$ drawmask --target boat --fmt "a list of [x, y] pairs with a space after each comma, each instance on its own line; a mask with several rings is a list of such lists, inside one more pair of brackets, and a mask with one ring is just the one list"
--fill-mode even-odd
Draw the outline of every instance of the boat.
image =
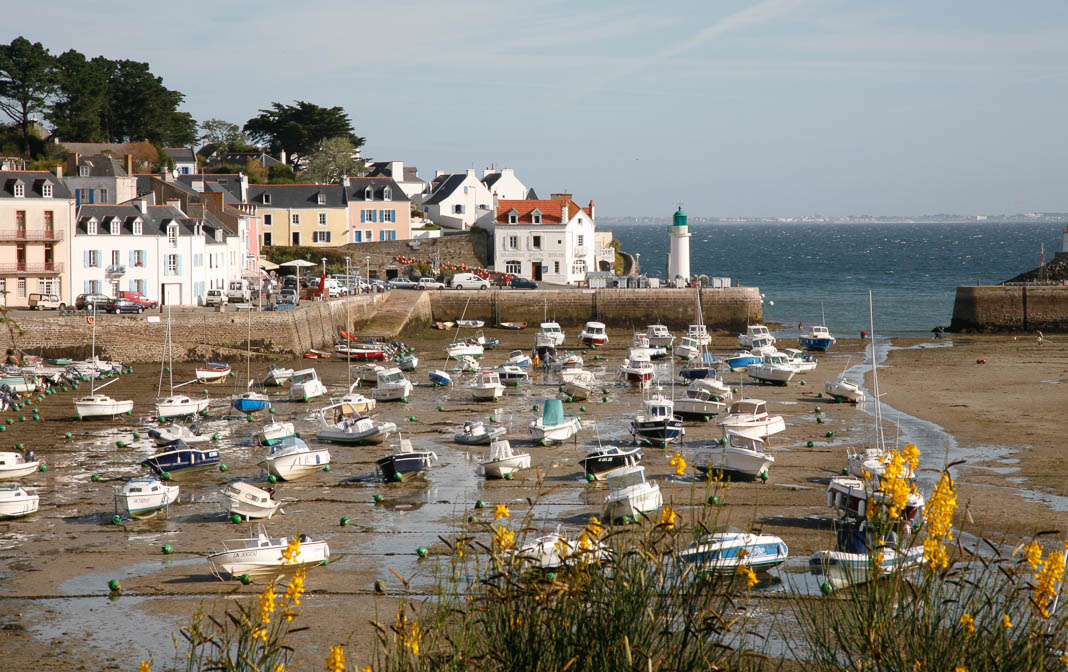
[[632, 343], [629, 350], [630, 356], [632, 359], [636, 357], [652, 360], [665, 358], [668, 354], [666, 347], [658, 345], [652, 345], [647, 335], [641, 332], [635, 332], [632, 337]]
[[327, 449], [312, 449], [301, 439], [294, 436], [285, 438], [273, 445], [267, 455], [259, 464], [271, 475], [283, 480], [294, 480], [308, 475], [330, 464], [330, 455]]
[[32, 377], [9, 375], [0, 376], [0, 386], [7, 386], [11, 392], [19, 394], [24, 394], [32, 392], [36, 389], [37, 384]]
[[826, 351], [836, 343], [836, 339], [831, 334], [826, 326], [820, 325], [814, 325], [809, 328], [808, 333], [798, 337], [798, 341], [801, 346], [807, 350], [822, 351]]
[[[827, 505], [845, 516], [862, 519], [866, 517], [868, 500], [881, 501], [885, 496], [878, 488], [876, 482], [848, 476], [835, 476], [830, 481], [827, 491]], [[901, 520], [910, 523], [919, 523], [922, 519], [925, 502], [924, 496], [917, 492], [911, 492], [901, 513]]]
[[539, 330], [536, 334], [543, 336], [547, 341], [551, 341], [554, 346], [558, 347], [564, 344], [566, 339], [566, 335], [559, 324], [555, 322], [542, 322], [539, 326]]
[[550, 369], [558, 374], [562, 381], [566, 382], [583, 370], [584, 362], [583, 358], [578, 353], [567, 353], [562, 357], [552, 362]]
[[485, 327], [485, 321], [481, 320], [465, 319], [461, 319], [456, 321], [456, 325], [461, 328], [479, 329]]
[[513, 551], [519, 565], [527, 570], [552, 570], [572, 564], [587, 565], [591, 563], [610, 559], [611, 551], [602, 541], [592, 540], [588, 536], [577, 539], [570, 539], [562, 534], [558, 528], [556, 532], [540, 536]]
[[196, 381], [204, 384], [215, 383], [219, 382], [231, 373], [231, 368], [229, 365], [222, 363], [206, 362], [205, 366], [195, 368]]
[[315, 349], [311, 349], [304, 353], [303, 357], [310, 359], [325, 359], [330, 358], [332, 353]]
[[543, 365], [548, 365], [556, 359], [557, 353], [556, 339], [548, 334], [542, 334], [539, 332], [535, 337], [535, 344], [533, 357]]
[[583, 468], [586, 480], [603, 480], [606, 473], [621, 467], [637, 465], [643, 456], [641, 448], [637, 446], [623, 448], [613, 445], [599, 447], [588, 453], [578, 461]]
[[787, 356], [781, 353], [777, 353], [765, 356], [762, 362], [748, 365], [747, 374], [752, 378], [762, 383], [778, 385], [786, 385], [798, 373]]
[[341, 407], [342, 413], [347, 416], [365, 415], [371, 413], [376, 407], [377, 403], [375, 399], [366, 396], [356, 391], [360, 381], [356, 381], [350, 384], [349, 391], [339, 399], [338, 403]]
[[397, 366], [403, 371], [415, 371], [419, 363], [419, 357], [414, 353], [408, 353], [397, 358]]
[[[887, 467], [891, 459], [892, 453], [881, 448], [875, 447], [870, 447], [860, 451], [848, 449], [847, 454], [847, 474], [860, 478], [872, 478], [876, 479], [884, 475]], [[906, 478], [914, 478], [915, 474], [906, 462], [904, 470], [908, 472], [902, 475]]]
[[482, 344], [485, 350], [487, 351], [496, 349], [500, 342], [498, 338], [492, 337], [486, 337]]
[[461, 430], [453, 436], [456, 442], [467, 445], [487, 445], [492, 443], [496, 439], [504, 436], [507, 432], [506, 428], [500, 425], [486, 424], [480, 420], [466, 421]]
[[118, 378], [97, 387], [96, 381], [100, 373], [114, 371], [110, 363], [100, 363], [95, 354], [95, 343], [96, 321], [95, 316], [91, 315], [87, 319], [92, 323], [91, 349], [91, 359], [92, 371], [89, 375], [91, 384], [90, 394], [75, 399], [74, 404], [77, 418], [82, 419], [96, 417], [105, 417], [131, 413], [134, 405], [134, 400], [116, 400], [105, 394], [98, 394], [97, 391], [119, 380]]
[[167, 510], [171, 504], [177, 501], [180, 489], [178, 485], [167, 485], [163, 483], [156, 477], [136, 477], [115, 489], [114, 497], [115, 501], [115, 510], [117, 515], [126, 515], [138, 519], [150, 517], [162, 510]]
[[399, 368], [395, 367], [378, 372], [375, 387], [372, 391], [372, 397], [377, 400], [384, 401], [393, 401], [397, 400], [406, 401], [413, 388], [411, 383]]
[[864, 392], [856, 381], [843, 377], [833, 380], [826, 381], [824, 387], [825, 393], [837, 400], [858, 403], [864, 402], [866, 397]]
[[457, 365], [456, 371], [463, 372], [476, 372], [481, 368], [478, 359], [469, 355], [465, 355], [460, 358]]
[[637, 385], [644, 387], [651, 382], [655, 373], [655, 368], [651, 362], [647, 360], [633, 360], [628, 357], [621, 364], [618, 370], [618, 377], [625, 383]]
[[738, 342], [741, 347], [746, 348], [751, 348], [755, 339], [765, 338], [770, 339], [772, 345], [775, 341], [775, 337], [771, 335], [769, 328], [763, 325], [748, 325], [746, 333], [738, 335]]
[[65, 357], [61, 357], [59, 358], [49, 358], [47, 363], [57, 366], [65, 366], [69, 365], [73, 363], [73, 359]]
[[838, 589], [865, 583], [874, 578], [920, 567], [923, 562], [924, 548], [920, 546], [900, 548], [895, 532], [880, 540], [868, 538], [867, 521], [846, 520], [836, 522], [836, 542], [834, 550], [818, 550], [810, 557], [809, 566], [813, 574], [823, 577], [832, 588]]
[[497, 367], [494, 371], [499, 375], [501, 383], [506, 385], [511, 384], [515, 384], [525, 382], [529, 379], [529, 375], [522, 367], [508, 364]]
[[675, 338], [666, 325], [658, 324], [652, 324], [647, 326], [645, 334], [650, 344], [654, 346], [661, 346], [669, 349], [674, 343]]
[[504, 386], [501, 382], [499, 373], [494, 370], [485, 370], [478, 374], [476, 381], [472, 384], [471, 389], [473, 395], [476, 400], [487, 401], [495, 401], [503, 395], [504, 390]]
[[266, 518], [270, 519], [281, 507], [281, 502], [274, 499], [274, 488], [262, 489], [248, 483], [238, 481], [224, 485], [219, 493], [225, 498], [226, 510], [229, 515], [236, 515], [245, 520]]
[[490, 452], [488, 456], [479, 460], [480, 465], [486, 478], [509, 479], [511, 475], [520, 470], [529, 468], [531, 460], [529, 453], [517, 453], [513, 451], [508, 440], [495, 440], [490, 445]]
[[582, 344], [592, 346], [606, 345], [609, 341], [605, 325], [601, 322], [591, 321], [586, 323], [584, 328], [579, 334], [579, 340]]
[[302, 568], [309, 568], [329, 561], [330, 553], [327, 541], [314, 541], [306, 535], [301, 535], [295, 556], [288, 560], [282, 554], [290, 546], [287, 537], [270, 537], [261, 523], [255, 532], [250, 531], [251, 537], [222, 541], [222, 550], [211, 553], [207, 558], [213, 575], [224, 581], [224, 573], [231, 579], [240, 579], [246, 575], [253, 579], [269, 579], [293, 573]]
[[673, 348], [673, 353], [680, 359], [684, 361], [688, 361], [698, 356], [701, 351], [701, 346], [697, 339], [689, 336], [683, 336], [679, 344]]
[[542, 406], [542, 416], [531, 422], [528, 427], [532, 440], [545, 445], [549, 445], [565, 441], [575, 436], [581, 428], [581, 420], [574, 415], [564, 414], [562, 402], [557, 399], [545, 399]]
[[706, 325], [702, 323], [688, 325], [686, 336], [696, 341], [699, 347], [709, 346], [711, 342], [711, 338], [708, 332]]
[[509, 353], [509, 357], [505, 362], [506, 365], [512, 365], [524, 368], [528, 368], [532, 366], [532, 358], [521, 350], [514, 350]]
[[376, 420], [367, 416], [348, 416], [343, 411], [343, 404], [339, 403], [318, 410], [320, 425], [316, 438], [327, 442], [350, 445], [377, 445], [385, 441], [393, 432], [397, 431], [397, 425], [392, 422]]
[[267, 373], [264, 378], [264, 385], [269, 386], [283, 386], [289, 381], [295, 371], [290, 368], [281, 367], [277, 365], [270, 365]]
[[206, 411], [210, 404], [210, 399], [206, 396], [199, 398], [194, 398], [188, 395], [173, 393], [169, 396], [158, 400], [156, 404], [156, 416], [161, 420], [179, 418], [192, 416]]
[[500, 322], [498, 326], [503, 329], [516, 330], [521, 330], [527, 327], [527, 322], [515, 321], [508, 321], [506, 322]]
[[251, 376], [251, 347], [252, 325], [252, 311], [248, 310], [248, 328], [246, 358], [246, 382], [245, 391], [231, 400], [232, 407], [242, 413], [251, 413], [267, 409], [271, 405], [268, 395], [262, 392], [257, 392], [252, 389], [254, 382]]
[[141, 464], [161, 476], [168, 474], [172, 477], [178, 477], [217, 467], [220, 463], [220, 452], [215, 449], [200, 449], [191, 447], [183, 441], [179, 440], [162, 446], [164, 450], [144, 460]]
[[674, 416], [672, 400], [664, 396], [659, 388], [643, 400], [642, 412], [630, 420], [630, 428], [636, 442], [657, 446], [664, 448], [678, 439], [685, 433], [682, 421]]
[[327, 391], [325, 386], [319, 378], [315, 368], [309, 368], [296, 371], [290, 379], [290, 388], [288, 397], [290, 401], [301, 401], [305, 402], [325, 395]]
[[764, 359], [763, 355], [759, 355], [748, 351], [741, 351], [724, 359], [723, 361], [731, 371], [738, 371], [746, 369], [750, 366], [762, 363]]
[[167, 445], [176, 441], [181, 440], [188, 444], [203, 443], [211, 440], [211, 436], [206, 434], [201, 433], [199, 425], [195, 424], [188, 426], [177, 423], [173, 423], [154, 429], [148, 430], [147, 434], [159, 446]]
[[721, 412], [726, 406], [726, 400], [731, 397], [730, 389], [725, 387], [719, 379], [713, 378], [704, 378], [693, 381], [687, 388], [684, 397], [674, 400], [674, 413], [684, 419], [701, 419], [706, 421]]
[[757, 479], [766, 480], [769, 476], [769, 468], [775, 461], [774, 457], [766, 452], [763, 440], [728, 431], [725, 444], [717, 442], [712, 447], [698, 451], [694, 459], [694, 468], [704, 474], [717, 473], [726, 480], [752, 481]]
[[754, 338], [748, 349], [749, 352], [755, 355], [766, 356], [773, 354], [778, 354], [778, 351], [774, 344], [774, 340], [770, 337], [761, 337], [757, 338]]
[[437, 321], [433, 323], [433, 327], [438, 330], [442, 330], [447, 331], [452, 329], [455, 325], [455, 323], [450, 321]]
[[581, 401], [586, 400], [596, 387], [596, 375], [591, 371], [579, 370], [568, 376], [562, 385], [564, 394], [574, 401]]
[[394, 452], [390, 455], [376, 460], [376, 467], [383, 480], [388, 482], [401, 481], [421, 473], [428, 469], [437, 459], [436, 453], [429, 451], [416, 451], [413, 447], [410, 440], [402, 438], [394, 447]]
[[24, 454], [20, 452], [0, 452], [0, 481], [15, 480], [28, 476], [38, 471], [42, 462], [36, 459], [33, 450]]
[[782, 564], [788, 559], [788, 546], [778, 536], [767, 534], [753, 534], [734, 529], [728, 529], [703, 536], [680, 553], [680, 559], [696, 566], [697, 571], [726, 575], [737, 573], [739, 567], [746, 567], [755, 572], [764, 572]]
[[718, 369], [712, 365], [719, 363], [717, 359], [710, 353], [702, 351], [699, 357], [690, 359], [684, 368], [679, 371], [680, 377], [684, 380], [696, 380], [710, 378], [715, 378], [718, 374]]
[[430, 380], [435, 386], [442, 385], [452, 385], [452, 377], [448, 372], [440, 369], [430, 370], [428, 376]]
[[284, 422], [279, 420], [275, 420], [262, 426], [261, 430], [254, 434], [253, 438], [259, 445], [272, 446], [288, 438], [295, 436], [295, 428], [293, 422]]
[[17, 483], [0, 483], [0, 519], [17, 518], [35, 513], [39, 507], [39, 495], [30, 493]]
[[484, 346], [476, 341], [473, 337], [462, 341], [455, 341], [444, 348], [448, 358], [453, 359], [460, 359], [465, 356], [475, 357], [476, 358], [481, 357], [484, 353]]
[[386, 366], [371, 362], [365, 362], [359, 364], [348, 366], [348, 374], [350, 378], [355, 377], [357, 383], [367, 385], [372, 385], [377, 378], [378, 372], [385, 370]]
[[724, 432], [730, 431], [754, 438], [764, 439], [785, 430], [785, 422], [781, 416], [770, 416], [767, 410], [766, 400], [748, 398], [736, 401], [731, 404], [727, 415], [716, 424], [723, 428]]
[[659, 487], [655, 482], [646, 480], [645, 467], [638, 465], [620, 467], [602, 474], [609, 487], [609, 493], [605, 500], [604, 513], [605, 519], [611, 521], [634, 518], [659, 510], [662, 506], [662, 497]]
[[370, 361], [383, 360], [387, 358], [387, 350], [382, 344], [372, 343], [356, 343], [346, 340], [335, 346], [335, 351], [338, 356], [342, 356], [350, 360], [365, 361]]
[[780, 351], [788, 358], [790, 363], [798, 373], [806, 373], [816, 369], [819, 362], [812, 356], [804, 353], [799, 350], [790, 348]]

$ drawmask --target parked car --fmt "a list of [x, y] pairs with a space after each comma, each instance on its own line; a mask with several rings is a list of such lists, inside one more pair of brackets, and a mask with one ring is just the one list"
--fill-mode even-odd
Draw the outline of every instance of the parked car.
[[489, 288], [489, 281], [473, 273], [468, 273], [455, 273], [450, 280], [450, 286], [456, 289], [477, 289], [484, 290]]
[[514, 277], [509, 284], [513, 289], [537, 289], [538, 287], [537, 283], [528, 279], [520, 277]]
[[399, 276], [389, 281], [389, 283], [393, 288], [402, 289], [418, 289], [419, 285], [417, 282], [406, 277]]
[[96, 310], [107, 309], [111, 299], [106, 295], [94, 293], [88, 294], [81, 294], [76, 297], [75, 304], [76, 309], [80, 310], [84, 310], [91, 306]]
[[228, 304], [228, 299], [227, 295], [223, 290], [217, 289], [211, 289], [206, 292], [204, 303], [205, 306], [218, 306]]
[[299, 297], [296, 289], [288, 287], [282, 289], [279, 295], [279, 303], [290, 304], [295, 305], [299, 303]]
[[131, 300], [133, 302], [151, 309], [157, 308], [159, 304], [157, 301], [149, 299], [141, 293], [136, 291], [119, 291], [119, 297]]
[[422, 290], [435, 289], [445, 289], [445, 284], [433, 278], [420, 278], [417, 283], [418, 289]]
[[145, 306], [138, 304], [128, 299], [119, 297], [111, 300], [106, 309], [107, 312], [116, 314], [125, 313], [142, 313], [146, 310]]
[[42, 294], [34, 293], [29, 295], [28, 300], [29, 308], [33, 310], [57, 309], [62, 310], [66, 308], [66, 304], [62, 302], [58, 296], [49, 294]]

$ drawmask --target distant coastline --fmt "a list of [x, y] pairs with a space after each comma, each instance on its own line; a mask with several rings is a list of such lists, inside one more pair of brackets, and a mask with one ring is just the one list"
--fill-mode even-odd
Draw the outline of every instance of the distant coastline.
[[[1051, 213], [1029, 213], [986, 215], [967, 215], [943, 214], [912, 216], [859, 216], [823, 217], [818, 215], [797, 217], [761, 217], [745, 218], [688, 216], [690, 224], [861, 224], [944, 224], [989, 223], [1049, 223], [1068, 222], [1068, 212], [1055, 212]], [[671, 217], [640, 217], [636, 216], [612, 217], [603, 214], [598, 216], [598, 226], [609, 227], [616, 224], [629, 224], [670, 225]]]

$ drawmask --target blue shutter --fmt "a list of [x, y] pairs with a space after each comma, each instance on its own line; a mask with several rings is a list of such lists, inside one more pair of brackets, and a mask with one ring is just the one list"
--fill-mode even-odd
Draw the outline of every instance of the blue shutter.
[[89, 189], [88, 190], [88, 200], [89, 204], [93, 204], [94, 202], [94, 195], [95, 190]]
[[83, 258], [84, 268], [89, 268], [90, 260], [90, 252], [86, 249], [83, 254], [84, 254]]
[[137, 291], [136, 286], [136, 281], [131, 279], [130, 281], [129, 279], [129, 290], [132, 291]]
[[371, 222], [375, 222], [377, 221], [376, 216], [376, 211], [374, 210], [369, 210], [371, 219], [370, 220]]
[[391, 221], [395, 222], [397, 221], [396, 216], [396, 210], [391, 210]]
[[391, 230], [391, 240], [396, 240], [396, 230]]
[[384, 222], [385, 220], [386, 222], [385, 215], [385, 210], [379, 210], [378, 212], [379, 220]]
[[[361, 223], [365, 222], [366, 221], [366, 217], [367, 211], [365, 210], [361, 210]], [[358, 239], [357, 242], [359, 242]]]
[[90, 283], [89, 279], [84, 281], [83, 293], [87, 293], [86, 294], [90, 293]]
[[183, 265], [182, 261], [182, 255], [177, 255], [177, 275], [182, 277], [182, 269]]
[[129, 267], [132, 268], [135, 266], [135, 251], [130, 249], [129, 254]]
[[357, 243], [361, 242], [362, 238], [362, 235], [360, 231], [354, 231], [354, 242]]

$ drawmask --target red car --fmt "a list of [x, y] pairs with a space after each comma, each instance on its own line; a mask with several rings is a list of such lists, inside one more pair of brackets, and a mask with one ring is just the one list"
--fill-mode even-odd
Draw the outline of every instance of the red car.
[[119, 291], [119, 297], [127, 299], [137, 304], [146, 308], [153, 309], [158, 307], [158, 302], [149, 299], [139, 292], [135, 291]]

